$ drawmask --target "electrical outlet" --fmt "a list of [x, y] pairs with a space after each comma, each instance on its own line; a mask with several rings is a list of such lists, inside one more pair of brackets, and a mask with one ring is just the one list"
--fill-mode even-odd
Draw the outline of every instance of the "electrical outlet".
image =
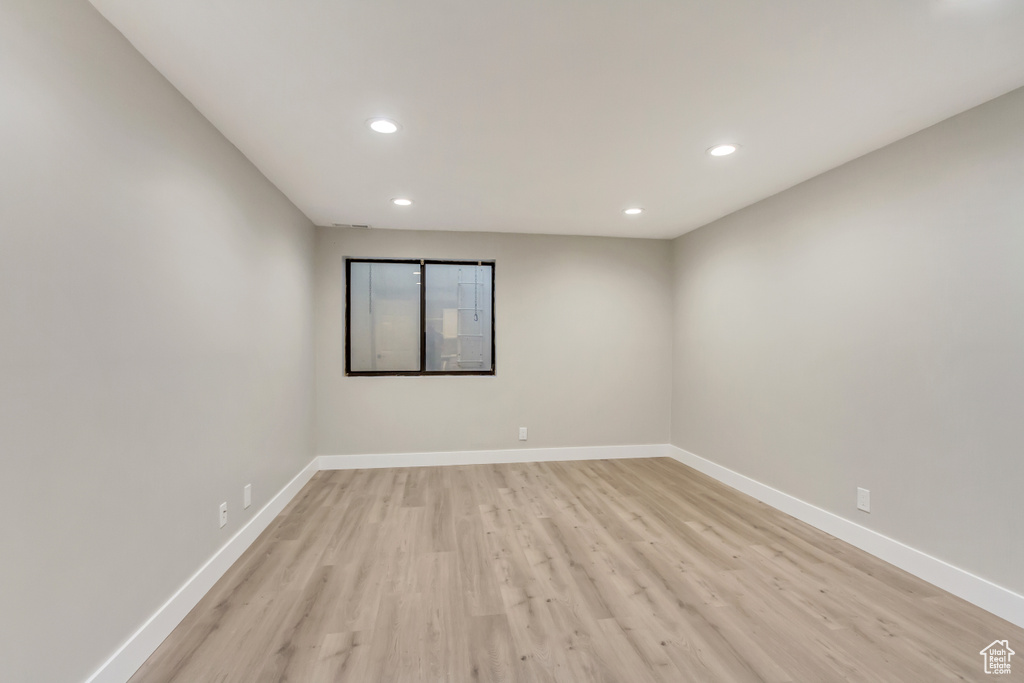
[[870, 512], [870, 491], [866, 489], [858, 487], [857, 490], [857, 508], [865, 512]]
[[219, 512], [219, 525], [222, 529], [227, 523], [227, 503], [225, 502], [220, 505]]
[[252, 484], [246, 484], [243, 490], [244, 508], [250, 508], [252, 501]]
[[519, 430], [519, 437], [518, 437], [520, 441], [526, 441], [527, 439], [527, 427], [520, 427]]

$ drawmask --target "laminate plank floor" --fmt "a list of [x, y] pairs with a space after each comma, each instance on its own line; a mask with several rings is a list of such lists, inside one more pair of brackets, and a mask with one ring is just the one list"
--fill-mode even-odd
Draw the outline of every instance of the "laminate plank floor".
[[979, 651], [995, 639], [1006, 639], [1022, 653], [1013, 674], [999, 680], [1024, 680], [1024, 630], [672, 460], [663, 458], [319, 472], [131, 679], [132, 683], [541, 681], [550, 682], [765, 681], [777, 683], [986, 680]]

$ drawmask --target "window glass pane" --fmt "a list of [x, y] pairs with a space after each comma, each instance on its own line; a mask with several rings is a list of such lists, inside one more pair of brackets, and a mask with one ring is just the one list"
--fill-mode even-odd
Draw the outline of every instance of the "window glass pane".
[[420, 266], [416, 264], [398, 263], [369, 263], [352, 261], [350, 265], [350, 372], [379, 371], [420, 371]]
[[426, 371], [488, 371], [492, 369], [492, 266], [426, 264]]

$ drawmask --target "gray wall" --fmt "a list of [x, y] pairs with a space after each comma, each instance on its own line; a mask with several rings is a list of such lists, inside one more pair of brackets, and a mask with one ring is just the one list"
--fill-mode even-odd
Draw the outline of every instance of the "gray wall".
[[[478, 233], [396, 231], [318, 228], [316, 250], [317, 450], [321, 455], [660, 443], [668, 441], [671, 397], [671, 252], [667, 241]], [[496, 259], [496, 375], [465, 377], [345, 377], [344, 372], [344, 260], [345, 256]], [[528, 442], [517, 441], [518, 426], [529, 428]]]
[[[0, 419], [0, 681], [82, 681], [312, 457], [312, 225], [84, 0], [3, 0], [0, 11]], [[254, 485], [254, 506], [242, 512], [242, 486]], [[229, 525], [218, 529], [217, 505], [229, 502]]]
[[[1024, 417], [1024, 90], [1018, 90], [679, 238], [675, 243], [675, 318], [673, 444], [896, 539], [1020, 593], [1024, 593], [1024, 461], [1021, 436]], [[872, 513], [854, 509], [857, 485], [872, 491]]]

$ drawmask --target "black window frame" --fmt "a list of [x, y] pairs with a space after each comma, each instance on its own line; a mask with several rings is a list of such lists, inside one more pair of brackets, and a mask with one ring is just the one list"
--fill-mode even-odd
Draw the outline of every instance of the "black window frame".
[[[492, 376], [496, 374], [496, 327], [495, 323], [496, 275], [496, 265], [494, 260], [460, 260], [345, 257], [345, 376]], [[422, 267], [420, 285], [420, 370], [374, 371], [352, 371], [351, 366], [351, 263], [377, 263], [418, 265]], [[491, 367], [485, 370], [443, 371], [429, 371], [424, 369], [426, 365], [426, 277], [428, 265], [449, 265], [490, 266], [492, 275], [491, 282]]]

